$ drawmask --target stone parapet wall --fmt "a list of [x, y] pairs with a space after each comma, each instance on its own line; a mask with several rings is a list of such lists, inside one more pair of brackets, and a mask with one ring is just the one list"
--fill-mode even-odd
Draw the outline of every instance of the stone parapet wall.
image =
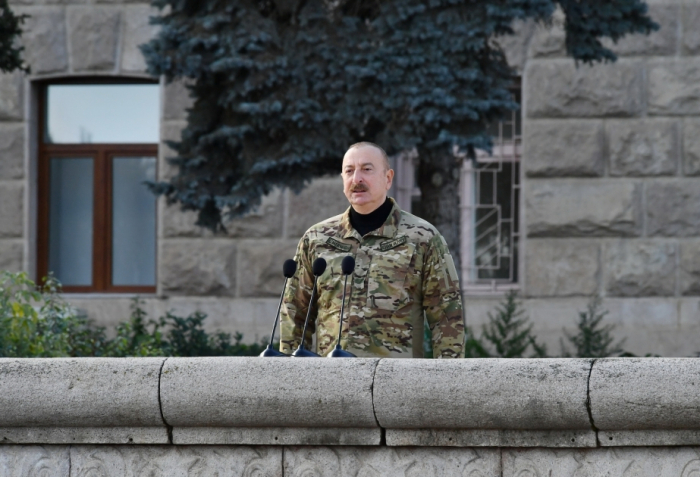
[[0, 359], [0, 475], [9, 477], [225, 475], [230, 476], [451, 476], [472, 477], [589, 476], [691, 477], [700, 471], [700, 360], [673, 358], [629, 359], [449, 360], [197, 358], [53, 359], [5, 359]]
[[700, 360], [675, 358], [411, 360], [369, 359], [149, 358], [4, 359], [0, 359], [0, 443], [19, 444], [327, 445], [497, 447], [591, 447], [700, 445]]

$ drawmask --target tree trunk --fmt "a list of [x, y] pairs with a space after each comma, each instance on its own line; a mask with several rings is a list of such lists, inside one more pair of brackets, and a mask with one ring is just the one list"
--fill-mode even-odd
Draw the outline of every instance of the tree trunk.
[[430, 155], [425, 151], [420, 151], [417, 172], [417, 180], [421, 193], [420, 210], [415, 211], [417, 215], [434, 225], [446, 240], [458, 272], [461, 276], [460, 255], [460, 207], [459, 192], [461, 161], [450, 154]]

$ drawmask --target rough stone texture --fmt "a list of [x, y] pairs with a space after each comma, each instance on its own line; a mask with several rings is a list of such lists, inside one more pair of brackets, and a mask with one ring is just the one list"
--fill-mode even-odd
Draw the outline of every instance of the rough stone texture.
[[327, 447], [291, 447], [284, 450], [284, 475], [303, 477], [380, 477], [384, 476], [399, 477], [425, 477], [430, 476], [453, 477], [496, 477], [501, 475], [500, 452], [495, 449], [449, 449], [393, 448], [381, 447], [377, 448]]
[[329, 360], [267, 359], [252, 358], [180, 358], [166, 361], [160, 384], [163, 415], [166, 422], [176, 428], [209, 426], [245, 428], [250, 427], [320, 427], [377, 428], [372, 403], [372, 385], [377, 359]]
[[38, 8], [17, 8], [15, 13], [29, 15], [22, 27], [23, 32], [21, 40], [25, 50], [23, 54], [25, 63], [31, 67], [32, 74], [41, 74], [62, 72], [67, 71], [69, 65], [66, 32], [65, 10], [60, 7], [42, 7]]
[[602, 122], [596, 121], [527, 121], [524, 126], [523, 139], [524, 151], [523, 156], [527, 158], [523, 163], [526, 175], [533, 177], [546, 176], [602, 176], [604, 171], [603, 138], [603, 131]]
[[[260, 206], [244, 217], [224, 221], [226, 231], [216, 235], [236, 238], [281, 238], [282, 234], [283, 220], [282, 216], [284, 195], [280, 190], [276, 189], [270, 194], [264, 197]], [[163, 215], [163, 237], [209, 237], [214, 236], [212, 232], [196, 225], [197, 213], [193, 211], [180, 211], [178, 205], [173, 205], [168, 207]]]
[[[610, 312], [605, 316], [604, 323], [616, 325], [612, 333], [616, 343], [625, 338], [622, 348], [639, 356], [651, 353], [666, 356], [694, 356], [700, 349], [697, 337], [700, 333], [700, 298], [690, 297], [671, 297], [627, 298], [605, 297], [602, 302], [602, 309]], [[578, 313], [585, 310], [590, 297], [558, 297], [534, 298], [522, 298], [523, 309], [533, 325], [533, 332], [539, 341], [546, 345], [548, 353], [554, 355], [561, 354], [561, 341], [564, 329], [571, 334], [575, 334]], [[477, 334], [481, 333], [483, 324], [488, 323], [488, 313], [493, 311], [502, 298], [492, 298], [468, 296], [464, 300], [465, 314], [467, 323]]]
[[340, 177], [340, 160], [338, 166], [338, 177], [322, 178], [314, 181], [299, 194], [289, 191], [289, 211], [287, 231], [287, 236], [291, 238], [300, 238], [307, 229], [313, 225], [332, 216], [343, 213], [350, 206], [343, 192], [343, 186]]
[[527, 296], [590, 296], [596, 293], [598, 285], [598, 276], [600, 268], [600, 247], [597, 242], [586, 240], [538, 239], [525, 242], [525, 279]]
[[637, 63], [621, 60], [613, 64], [591, 66], [581, 65], [577, 68], [572, 60], [534, 61], [528, 64], [525, 74], [525, 112], [529, 118], [553, 117], [635, 116], [643, 111], [643, 79], [641, 63]]
[[162, 292], [171, 295], [200, 295], [233, 296], [235, 292], [236, 254], [236, 246], [229, 240], [217, 240], [186, 239], [182, 240], [162, 240], [159, 261], [159, 279]]
[[8, 180], [9, 179], [21, 179], [24, 175], [24, 123], [6, 124], [0, 123], [0, 179]]
[[5, 240], [0, 240], [0, 271], [6, 271], [17, 272], [22, 270], [23, 266], [23, 257], [24, 247], [21, 242], [17, 242]]
[[182, 120], [186, 119], [186, 110], [192, 106], [192, 99], [190, 98], [184, 82], [180, 81], [175, 81], [165, 86], [164, 91], [164, 107], [163, 120]]
[[566, 56], [565, 36], [564, 25], [565, 18], [562, 9], [558, 8], [552, 17], [551, 25], [545, 25], [538, 22], [535, 26], [533, 34], [528, 46], [528, 57], [533, 58], [549, 58], [556, 57], [561, 58]]
[[678, 129], [676, 121], [658, 120], [656, 121], [612, 121], [607, 123], [607, 132], [609, 140], [610, 162], [610, 175], [615, 176], [646, 176], [675, 175], [678, 162]]
[[604, 261], [605, 288], [609, 296], [671, 296], [675, 294], [676, 284], [676, 258], [677, 248], [676, 244], [664, 242], [620, 240], [605, 244]]
[[181, 446], [80, 446], [70, 448], [71, 476], [130, 477], [200, 476], [253, 477], [282, 477], [282, 449], [241, 446], [237, 447]]
[[501, 46], [506, 56], [507, 63], [521, 73], [524, 69], [527, 58], [527, 49], [536, 26], [534, 22], [530, 21], [526, 22], [519, 20], [514, 22], [512, 26], [514, 31], [514, 35], [505, 35], [496, 39], [497, 43]]
[[332, 445], [345, 446], [349, 445], [376, 446], [380, 445], [382, 436], [381, 430], [377, 427], [373, 428], [328, 428], [298, 427], [294, 428], [272, 427], [243, 428], [239, 427], [228, 428], [210, 427], [174, 427], [173, 432], [173, 442], [177, 445], [189, 444], [198, 445], [295, 445]]
[[563, 450], [545, 449], [533, 449], [525, 450], [511, 449], [503, 451], [503, 477], [608, 477], [694, 477], [700, 473], [700, 450], [696, 448], [617, 448], [612, 449]]
[[74, 71], [103, 70], [111, 70], [115, 69], [117, 47], [119, 39], [121, 15], [119, 10], [108, 7], [73, 7], [68, 9], [69, 36], [71, 56], [71, 66]]
[[260, 297], [267, 296], [272, 297], [280, 295], [284, 282], [284, 277], [282, 273], [282, 265], [285, 259], [294, 258], [297, 245], [297, 241], [265, 241], [249, 242], [239, 245], [239, 257], [238, 278], [240, 286], [239, 297]]
[[23, 183], [18, 181], [0, 182], [0, 238], [5, 238], [22, 237], [23, 233], [23, 194], [24, 192]]
[[700, 60], [684, 58], [680, 61], [668, 60], [660, 61], [650, 64], [648, 68], [648, 81], [649, 85], [648, 102], [648, 110], [650, 115], [694, 115], [700, 113]]
[[159, 155], [158, 174], [159, 180], [168, 180], [175, 176], [177, 172], [177, 166], [172, 165], [166, 160], [177, 155], [176, 151], [168, 146], [164, 141], [170, 141], [179, 142], [181, 139], [181, 132], [188, 124], [184, 121], [167, 121], [162, 123], [161, 130], [161, 144], [159, 148]]
[[149, 5], [145, 4], [141, 5], [130, 5], [125, 8], [124, 19], [124, 28], [121, 55], [121, 71], [145, 72], [146, 68], [145, 60], [139, 48], [139, 46], [148, 42], [155, 36], [157, 29], [154, 25], [149, 25], [149, 17], [156, 14], [158, 12], [151, 9]]
[[615, 44], [611, 41], [603, 42], [605, 46], [611, 48], [618, 56], [670, 56], [675, 54], [678, 48], [679, 38], [679, 29], [681, 6], [676, 4], [673, 5], [650, 5], [649, 12], [651, 18], [659, 24], [661, 29], [649, 35], [641, 34], [628, 35], [624, 37]]
[[684, 295], [700, 295], [700, 241], [693, 241], [691, 242], [682, 242], [680, 245], [680, 261], [679, 259], [680, 274], [679, 281], [680, 293]]
[[542, 430], [513, 430], [493, 429], [467, 430], [459, 429], [455, 430], [447, 429], [386, 429], [386, 442], [387, 446], [468, 447], [596, 447], [596, 437], [593, 430], [564, 431]]
[[0, 447], [0, 475], [7, 477], [72, 477], [70, 471], [69, 446], [4, 446]]
[[[512, 429], [590, 430], [590, 425], [585, 405], [587, 380], [590, 368], [590, 360], [574, 359], [551, 359], [546, 361], [502, 359], [454, 360], [385, 360], [380, 361], [375, 374], [374, 391], [374, 407], [378, 423], [385, 428], [424, 429]], [[420, 383], [420, 386], [411, 386], [406, 383]]]
[[272, 326], [272, 321], [276, 315], [278, 304], [278, 298], [260, 299], [261, 298], [252, 299], [205, 297], [198, 297], [187, 296], [183, 297], [174, 297], [156, 302], [160, 309], [159, 316], [170, 309], [179, 316], [185, 316], [196, 311], [201, 311], [208, 315], [204, 325], [211, 332], [219, 330], [230, 334], [243, 333], [242, 341], [249, 344], [258, 343], [264, 339], [268, 341]]
[[22, 120], [24, 116], [23, 90], [23, 76], [19, 73], [18, 72], [7, 74], [0, 73], [0, 120], [5, 121]]
[[666, 236], [695, 237], [700, 236], [700, 186], [697, 179], [687, 179], [675, 181], [658, 181], [647, 184], [646, 194], [647, 214], [647, 233], [652, 236]]
[[700, 175], [700, 119], [690, 118], [685, 118], [683, 128], [683, 150], [684, 154], [683, 163], [683, 170], [685, 174], [695, 176]]
[[684, 336], [690, 331], [680, 326], [679, 310], [680, 304], [678, 299], [669, 297], [619, 298], [610, 297], [603, 300], [603, 308], [609, 312], [605, 318], [605, 322], [616, 326], [614, 332], [616, 339], [625, 339], [622, 348], [635, 354], [643, 356], [649, 353], [667, 356], [687, 356], [695, 353], [697, 340], [684, 341]]
[[0, 358], [0, 427], [29, 427], [33, 426], [56, 427], [164, 427], [159, 408], [158, 393], [158, 378], [163, 358], [72, 358], [30, 359]]
[[641, 185], [634, 182], [617, 180], [601, 181], [567, 179], [558, 181], [528, 180], [524, 187], [527, 233], [529, 237], [626, 236], [637, 236], [642, 234]]
[[163, 444], [168, 443], [168, 433], [165, 425], [158, 427], [0, 427], [0, 445], [4, 442], [18, 444], [148, 444]]
[[694, 55], [700, 54], [700, 30], [698, 30], [697, 26], [700, 22], [700, 4], [687, 4], [683, 6], [682, 23], [683, 36], [682, 41], [682, 49], [685, 54]]
[[599, 440], [602, 447], [643, 446], [661, 446], [700, 445], [700, 431], [696, 430], [656, 430], [641, 430], [599, 431]]
[[700, 426], [700, 393], [696, 392], [700, 384], [700, 361], [693, 358], [608, 358], [595, 361], [590, 378], [590, 396], [592, 419], [599, 430], [615, 430], [692, 429], [697, 430]]
[[[269, 339], [269, 335], [278, 305], [278, 298], [256, 299], [243, 299], [216, 297], [166, 297], [144, 296], [142, 306], [149, 318], [157, 318], [170, 311], [179, 316], [187, 316], [197, 310], [208, 315], [203, 324], [205, 329], [210, 333], [221, 331], [234, 335], [237, 331], [243, 334], [242, 342], [249, 344], [258, 343], [263, 339]], [[74, 295], [69, 298], [70, 303], [82, 313], [94, 321], [96, 325], [106, 327], [107, 336], [112, 339], [115, 335], [115, 328], [118, 324], [127, 320], [131, 312], [132, 298], [127, 295], [118, 294], [109, 296], [99, 295]]]

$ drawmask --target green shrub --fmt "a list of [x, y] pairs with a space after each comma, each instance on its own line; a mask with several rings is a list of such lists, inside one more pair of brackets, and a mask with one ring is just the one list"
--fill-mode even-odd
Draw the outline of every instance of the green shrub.
[[614, 328], [612, 324], [602, 326], [602, 321], [607, 314], [608, 310], [601, 310], [601, 299], [596, 296], [590, 300], [585, 311], [580, 312], [577, 324], [577, 333], [572, 335], [565, 329], [563, 330], [567, 341], [572, 348], [568, 347], [564, 340], [560, 340], [563, 357], [598, 358], [611, 356], [630, 355], [622, 350], [625, 339], [621, 340], [614, 344], [614, 339], [611, 334]]
[[482, 335], [477, 339], [471, 327], [466, 328], [465, 357], [472, 358], [498, 357], [503, 358], [523, 358], [529, 351], [529, 357], [538, 358], [546, 357], [546, 348], [544, 344], [539, 344], [532, 332], [533, 325], [529, 323], [529, 318], [524, 315], [521, 302], [517, 301], [517, 292], [511, 291], [505, 296], [505, 300], [497, 306], [495, 315], [488, 312], [489, 323], [483, 327]]
[[128, 320], [117, 325], [115, 338], [109, 340], [105, 338], [105, 329], [94, 325], [87, 317], [81, 315], [60, 297], [61, 283], [50, 275], [42, 286], [38, 286], [24, 273], [0, 272], [0, 357], [82, 357], [93, 356], [104, 357], [193, 356], [256, 356], [264, 350], [265, 344], [242, 344], [243, 335], [239, 333], [232, 335], [218, 331], [210, 335], [204, 329], [205, 313], [195, 312], [184, 318], [168, 312], [157, 320], [149, 319], [141, 301], [135, 297], [132, 303], [130, 316]]
[[98, 356], [104, 348], [105, 341], [103, 328], [93, 326], [87, 318], [82, 316], [59, 296], [60, 282], [50, 275], [42, 286], [38, 286], [24, 273], [0, 272], [0, 357], [31, 357]]

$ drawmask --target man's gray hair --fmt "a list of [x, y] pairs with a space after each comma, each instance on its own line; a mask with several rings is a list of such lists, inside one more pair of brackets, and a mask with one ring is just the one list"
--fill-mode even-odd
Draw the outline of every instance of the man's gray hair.
[[[391, 165], [387, 154], [383, 148], [375, 143], [366, 141], [362, 141], [351, 145], [348, 149], [348, 151], [355, 148], [366, 147], [372, 147], [378, 150], [381, 154], [384, 160], [386, 170], [391, 169]], [[346, 153], [347, 155], [347, 150]]]

